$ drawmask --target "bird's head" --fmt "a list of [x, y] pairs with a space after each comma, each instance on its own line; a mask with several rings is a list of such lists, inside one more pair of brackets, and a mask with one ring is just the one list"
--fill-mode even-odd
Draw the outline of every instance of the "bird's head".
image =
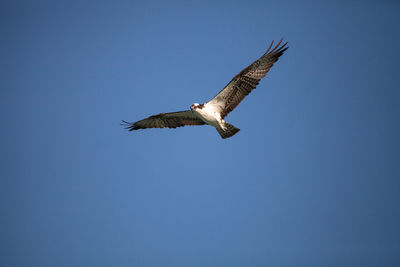
[[200, 107], [200, 104], [199, 103], [195, 103], [191, 105], [190, 108], [192, 111], [193, 111]]

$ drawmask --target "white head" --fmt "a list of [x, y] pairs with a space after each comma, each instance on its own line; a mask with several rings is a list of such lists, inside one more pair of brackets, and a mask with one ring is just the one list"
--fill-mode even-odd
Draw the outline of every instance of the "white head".
[[199, 103], [193, 103], [190, 107], [190, 108], [192, 111], [195, 110], [201, 106]]

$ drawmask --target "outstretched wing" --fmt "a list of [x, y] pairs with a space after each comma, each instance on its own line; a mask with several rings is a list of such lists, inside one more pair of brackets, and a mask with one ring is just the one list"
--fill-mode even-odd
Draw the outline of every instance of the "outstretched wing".
[[222, 118], [226, 117], [228, 113], [232, 111], [258, 84], [263, 77], [265, 77], [268, 72], [273, 65], [288, 48], [286, 46], [287, 42], [281, 46], [280, 45], [283, 39], [281, 39], [277, 45], [270, 51], [273, 44], [273, 41], [266, 52], [257, 60], [243, 70], [238, 74], [212, 99], [208, 103], [218, 108], [221, 114]]
[[129, 129], [129, 131], [141, 129], [152, 128], [166, 128], [164, 127], [172, 128], [181, 127], [187, 125], [203, 125], [205, 124], [201, 119], [197, 118], [191, 109], [186, 111], [175, 112], [167, 113], [162, 113], [155, 115], [149, 117], [134, 123], [130, 123], [125, 121], [120, 125], [126, 126], [126, 129]]

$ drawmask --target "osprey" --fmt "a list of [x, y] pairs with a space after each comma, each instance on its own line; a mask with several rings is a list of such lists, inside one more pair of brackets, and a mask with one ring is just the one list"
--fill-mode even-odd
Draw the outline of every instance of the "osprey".
[[259, 83], [261, 79], [265, 76], [273, 65], [288, 48], [286, 43], [281, 46], [282, 38], [279, 43], [271, 50], [273, 44], [273, 40], [265, 53], [260, 58], [244, 69], [238, 74], [213, 98], [209, 101], [203, 104], [194, 103], [190, 106], [190, 110], [175, 112], [157, 114], [136, 122], [130, 123], [125, 121], [121, 124], [131, 131], [140, 129], [153, 128], [174, 128], [189, 125], [202, 125], [207, 124], [215, 127], [222, 138], [229, 138], [241, 130], [226, 122], [224, 119]]

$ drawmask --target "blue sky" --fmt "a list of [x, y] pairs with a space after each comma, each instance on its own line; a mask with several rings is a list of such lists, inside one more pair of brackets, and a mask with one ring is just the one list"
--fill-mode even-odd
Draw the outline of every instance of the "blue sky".
[[[400, 3], [395, 1], [340, 1], [336, 2], [258, 1], [163, 2], [151, 1], [4, 1], [0, 4], [1, 46], [0, 112], [2, 123], [1, 137], [0, 200], [1, 222], [0, 265], [5, 266], [400, 266], [400, 238], [399, 91]], [[230, 139], [222, 140], [215, 129], [209, 126], [127, 132], [120, 127], [119, 120], [135, 121], [157, 113], [188, 109], [192, 103], [209, 101], [234, 75], [264, 53], [271, 40], [287, 40], [290, 47], [260, 84], [226, 120], [242, 130]]]

